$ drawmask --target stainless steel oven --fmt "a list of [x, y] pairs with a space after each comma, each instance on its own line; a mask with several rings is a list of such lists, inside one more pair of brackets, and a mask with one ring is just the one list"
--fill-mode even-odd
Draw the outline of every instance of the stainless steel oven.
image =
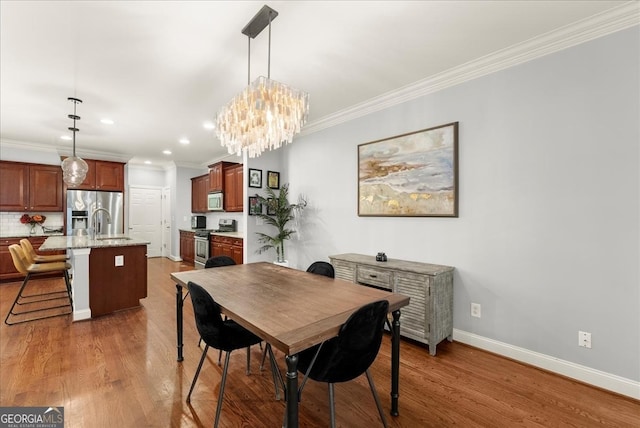
[[210, 240], [209, 242], [210, 230], [196, 230], [194, 238], [195, 244], [194, 263], [196, 269], [204, 268], [205, 264], [209, 257], [210, 249]]

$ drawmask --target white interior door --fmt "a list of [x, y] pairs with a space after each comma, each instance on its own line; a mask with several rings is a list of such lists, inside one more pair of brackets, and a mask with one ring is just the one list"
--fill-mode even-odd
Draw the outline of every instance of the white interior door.
[[162, 225], [162, 256], [170, 259], [171, 253], [171, 201], [170, 188], [162, 188], [162, 217], [161, 221]]
[[158, 257], [162, 255], [162, 226], [161, 222], [162, 204], [162, 189], [158, 188], [142, 187], [130, 187], [129, 194], [129, 235], [134, 238], [148, 241], [147, 252], [147, 257]]

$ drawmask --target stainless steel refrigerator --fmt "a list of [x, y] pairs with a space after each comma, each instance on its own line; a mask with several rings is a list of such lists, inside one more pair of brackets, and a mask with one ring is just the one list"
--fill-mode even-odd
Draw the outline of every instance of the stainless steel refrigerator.
[[124, 222], [123, 217], [124, 209], [123, 194], [120, 192], [109, 192], [85, 190], [67, 190], [67, 209], [66, 213], [67, 235], [81, 235], [89, 233], [90, 231], [96, 234], [124, 234]]

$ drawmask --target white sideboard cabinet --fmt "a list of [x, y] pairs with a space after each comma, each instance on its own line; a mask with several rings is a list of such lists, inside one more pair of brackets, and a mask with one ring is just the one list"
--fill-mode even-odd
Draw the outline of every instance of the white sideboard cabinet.
[[393, 259], [383, 262], [377, 262], [375, 256], [347, 253], [329, 257], [337, 278], [364, 285], [384, 289], [405, 295], [410, 297], [410, 304], [401, 310], [400, 329], [401, 335], [427, 344], [431, 355], [436, 355], [436, 345], [446, 338], [452, 342], [453, 324], [453, 267], [447, 266]]

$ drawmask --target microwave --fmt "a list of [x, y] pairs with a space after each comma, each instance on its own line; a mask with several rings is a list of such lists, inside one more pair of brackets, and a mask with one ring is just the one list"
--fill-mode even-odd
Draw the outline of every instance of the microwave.
[[219, 192], [217, 193], [209, 193], [207, 199], [207, 209], [210, 211], [223, 211], [223, 193]]
[[200, 215], [193, 215], [191, 218], [191, 228], [194, 229], [202, 229], [206, 228], [206, 216]]

